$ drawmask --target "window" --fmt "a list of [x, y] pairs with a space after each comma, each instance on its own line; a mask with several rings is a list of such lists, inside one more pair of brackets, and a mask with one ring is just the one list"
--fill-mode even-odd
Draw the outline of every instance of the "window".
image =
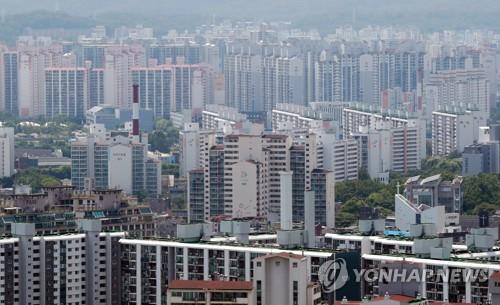
[[258, 280], [256, 284], [257, 303], [256, 305], [262, 305], [262, 284], [260, 280]]
[[293, 305], [298, 305], [298, 283], [297, 281], [293, 281]]

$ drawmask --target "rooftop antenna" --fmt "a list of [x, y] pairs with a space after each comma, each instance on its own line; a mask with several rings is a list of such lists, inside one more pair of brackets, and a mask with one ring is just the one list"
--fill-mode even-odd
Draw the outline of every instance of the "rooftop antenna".
[[397, 187], [397, 193], [399, 196], [400, 192], [400, 184], [398, 180], [396, 187]]

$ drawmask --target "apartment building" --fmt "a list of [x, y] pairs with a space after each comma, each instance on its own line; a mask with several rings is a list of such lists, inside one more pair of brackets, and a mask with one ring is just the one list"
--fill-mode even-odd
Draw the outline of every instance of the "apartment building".
[[15, 158], [15, 153], [14, 132], [14, 128], [10, 127], [1, 127], [0, 130], [0, 177], [10, 177], [14, 174], [15, 166], [14, 168]]
[[[191, 186], [189, 187], [188, 202], [190, 206], [191, 219], [198, 221], [202, 220], [207, 221], [216, 216], [229, 215], [233, 217], [263, 217], [272, 222], [278, 222], [280, 213], [280, 172], [293, 170], [294, 183], [295, 217], [297, 221], [303, 220], [303, 191], [313, 188], [312, 178], [315, 170], [318, 185], [324, 185], [326, 180], [320, 177], [319, 173], [333, 172], [337, 181], [356, 179], [358, 174], [358, 159], [356, 142], [352, 140], [323, 142], [332, 135], [310, 133], [304, 138], [296, 139], [287, 133], [270, 133], [258, 134], [246, 133], [239, 130], [220, 136], [214, 131], [199, 131], [196, 127], [193, 131], [194, 140], [199, 141], [199, 145], [193, 146], [193, 150], [186, 149], [183, 160], [191, 160], [192, 164], [200, 164], [200, 168], [192, 168], [189, 173]], [[324, 219], [318, 219], [319, 223], [326, 224]], [[325, 146], [328, 147], [328, 157], [326, 157]], [[203, 208], [201, 208], [202, 197], [204, 202]], [[192, 133], [186, 133], [186, 138]], [[324, 211], [324, 207], [317, 210]], [[334, 182], [330, 181], [326, 185]], [[196, 148], [199, 152], [195, 153]]]
[[224, 191], [225, 215], [230, 215], [237, 218], [248, 217], [260, 217], [267, 218], [269, 210], [269, 179], [269, 164], [270, 152], [266, 149], [260, 136], [231, 134], [224, 137]]
[[71, 154], [72, 170], [71, 177], [73, 186], [80, 190], [97, 188], [102, 189], [116, 188], [121, 189], [128, 194], [136, 194], [147, 191], [148, 196], [158, 196], [161, 192], [161, 183], [158, 182], [161, 176], [161, 163], [153, 156], [148, 156], [147, 151], [147, 139], [138, 140], [127, 134], [112, 135], [108, 133], [107, 135], [101, 135], [91, 134], [86, 137], [79, 138], [71, 142]]
[[296, 129], [326, 128], [327, 128], [329, 124], [331, 129], [336, 125], [332, 122], [335, 116], [332, 113], [324, 111], [317, 111], [310, 107], [292, 104], [281, 103], [276, 105], [272, 112], [272, 126], [275, 131], [289, 128]]
[[217, 105], [213, 104], [211, 105], [206, 105], [204, 110], [202, 112], [202, 120], [201, 127], [204, 129], [218, 129], [224, 126], [234, 126], [239, 123], [247, 122], [247, 115], [241, 113], [235, 108], [222, 105]]
[[444, 70], [438, 71], [435, 73], [431, 74], [425, 85], [425, 105], [428, 109], [428, 115], [435, 111], [443, 110], [445, 106], [449, 108], [459, 107], [479, 110], [488, 118], [490, 111], [490, 83], [485, 69], [472, 69]]
[[387, 112], [380, 112], [373, 107], [359, 104], [354, 104], [343, 109], [343, 131], [344, 137], [348, 137], [359, 132], [359, 126], [365, 126], [371, 129], [375, 128], [378, 122], [388, 121], [391, 128], [399, 128], [407, 126], [411, 126], [420, 127], [420, 135], [426, 135], [425, 130], [426, 126], [425, 121], [413, 118], [405, 112], [397, 111]]
[[132, 68], [131, 72], [132, 74], [132, 82], [139, 85], [139, 100], [140, 108], [145, 109], [152, 110], [155, 118], [169, 118], [173, 100], [173, 78], [172, 74], [173, 72], [171, 68], [166, 66], [158, 66], [152, 67]]
[[254, 259], [254, 278], [253, 280], [256, 291], [256, 304], [267, 304], [286, 305], [290, 304], [305, 305], [311, 305], [316, 304], [321, 298], [321, 291], [320, 286], [309, 282], [310, 275], [310, 270], [308, 267], [308, 258], [304, 256], [288, 253], [278, 253], [258, 257]]
[[260, 111], [264, 110], [264, 106], [262, 96], [262, 90], [261, 61], [261, 56], [257, 55], [248, 54], [248, 52], [235, 52], [228, 53], [224, 58], [224, 70], [225, 92], [225, 105], [231, 107], [238, 109], [238, 111], [243, 112]]
[[479, 140], [479, 127], [486, 125], [487, 118], [483, 112], [456, 109], [452, 111], [436, 111], [432, 113], [432, 155], [437, 156], [441, 156], [450, 154], [454, 152], [463, 152], [466, 146], [471, 145]]
[[367, 126], [360, 126], [358, 133], [351, 134], [351, 137], [358, 141], [361, 167], [366, 169], [371, 178], [377, 179], [383, 182], [388, 182], [390, 172], [406, 173], [410, 171], [417, 170], [421, 168], [421, 161], [426, 157], [426, 139], [421, 127], [415, 125], [416, 121], [410, 121], [407, 126], [394, 128], [389, 121], [378, 121], [371, 129]]
[[3, 304], [87, 304], [121, 304], [119, 296], [120, 287], [119, 264], [116, 254], [119, 239], [126, 236], [122, 233], [101, 233], [99, 224], [90, 221], [82, 223], [83, 233], [75, 234], [47, 236], [35, 236], [35, 224], [14, 224], [12, 230], [13, 237], [1, 239], [0, 252], [2, 256], [0, 263], [5, 272], [0, 289], [0, 299]]
[[194, 280], [190, 281], [184, 280], [173, 280], [169, 286], [167, 292], [167, 305], [204, 305], [216, 304], [219, 302], [229, 305], [255, 305], [255, 291], [252, 283], [243, 281], [219, 281], [215, 280], [209, 281], [198, 281]]
[[359, 75], [360, 67], [359, 56], [349, 54], [341, 55], [330, 55], [324, 54], [320, 60], [315, 63], [315, 92], [316, 100], [320, 101], [337, 102], [355, 102], [360, 101], [360, 79]]
[[14, 51], [10, 51], [2, 48], [0, 51], [0, 78], [1, 84], [0, 95], [1, 93], [0, 100], [3, 111], [16, 115], [20, 114], [19, 113], [19, 94], [18, 90], [19, 86], [18, 80], [19, 70], [19, 53]]
[[[129, 296], [128, 304], [145, 304], [133, 301], [135, 294], [148, 294], [151, 298], [166, 299], [167, 293], [163, 287], [174, 280], [208, 280], [218, 278], [237, 281], [253, 281], [257, 296], [261, 293], [262, 300], [273, 293], [263, 289], [273, 279], [271, 287], [283, 287], [278, 296], [274, 296], [270, 304], [275, 304], [289, 295], [281, 291], [290, 292], [293, 301], [293, 279], [296, 274], [293, 263], [297, 262], [297, 272], [305, 264], [306, 272], [300, 272], [300, 279], [297, 284], [297, 294], [301, 295], [298, 291], [304, 291], [303, 282], [318, 283], [318, 271], [320, 266], [331, 258], [333, 253], [337, 258], [353, 259], [352, 264], [359, 264], [368, 270], [380, 271], [392, 264], [411, 264], [407, 268], [446, 270], [448, 269], [467, 270], [488, 274], [499, 269], [500, 265], [495, 263], [482, 261], [468, 254], [467, 258], [458, 254], [459, 260], [420, 258], [413, 255], [414, 241], [387, 238], [376, 236], [370, 236], [335, 234], [327, 234], [324, 241], [331, 246], [329, 252], [322, 249], [294, 250], [279, 248], [270, 245], [262, 246], [223, 244], [203, 243], [186, 243], [177, 241], [121, 239], [122, 253], [131, 253], [132, 259], [122, 256], [122, 262], [126, 263], [131, 275], [126, 281], [131, 291], [138, 291]], [[416, 286], [416, 293], [426, 297], [429, 301], [472, 302], [486, 302], [489, 298], [488, 279], [471, 278], [447, 284], [440, 278], [433, 277], [425, 279]], [[363, 276], [363, 283], [347, 282], [349, 289], [357, 291], [358, 297], [349, 296], [349, 299], [360, 299], [364, 296], [375, 297], [384, 296], [386, 288], [392, 292], [401, 288], [401, 283], [365, 280]], [[462, 251], [468, 248], [464, 245], [453, 245], [454, 250]], [[319, 288], [312, 288], [312, 295], [319, 295]], [[258, 280], [262, 280], [262, 290], [259, 291]], [[290, 267], [290, 272], [282, 273], [286, 266]], [[345, 252], [354, 251], [349, 254], [336, 252], [341, 249]], [[490, 258], [500, 255], [490, 252]], [[355, 259], [355, 251], [361, 251]], [[147, 270], [161, 271], [152, 273]], [[141, 261], [140, 257], [149, 257]], [[399, 270], [406, 269], [404, 265]], [[280, 261], [278, 267], [276, 261]]]
[[46, 117], [51, 118], [61, 115], [66, 117], [75, 118], [83, 118], [88, 107], [88, 93], [87, 70], [83, 68], [47, 68], [45, 71], [45, 104], [44, 108]]

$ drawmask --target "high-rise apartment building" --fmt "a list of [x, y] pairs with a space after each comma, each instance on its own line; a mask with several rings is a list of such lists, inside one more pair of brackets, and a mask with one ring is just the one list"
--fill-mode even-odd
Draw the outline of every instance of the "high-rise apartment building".
[[360, 77], [359, 56], [351, 55], [342, 55], [338, 56], [334, 55], [329, 59], [326, 54], [316, 62], [315, 73], [315, 94], [317, 101], [344, 102], [355, 102], [360, 101]]
[[263, 135], [262, 138], [263, 144], [265, 148], [269, 153], [268, 182], [268, 219], [274, 222], [278, 222], [280, 214], [280, 195], [281, 191], [280, 182], [280, 172], [287, 171], [288, 169], [290, 157], [290, 149], [292, 146], [292, 138], [284, 134], [271, 134], [267, 135]]
[[249, 122], [247, 115], [240, 113], [236, 108], [228, 107], [224, 105], [217, 105], [213, 104], [211, 105], [206, 105], [205, 110], [202, 111], [202, 123], [201, 125], [203, 129], [213, 129], [215, 130], [220, 128], [223, 126], [234, 126], [239, 123]]
[[189, 64], [189, 65], [201, 63], [202, 59], [202, 47], [197, 44], [168, 44], [166, 45], [151, 45], [148, 49], [148, 60], [154, 59], [158, 65], [171, 64]]
[[174, 95], [173, 106], [173, 110], [179, 112], [185, 109], [193, 109], [193, 98], [192, 100], [193, 93], [192, 88], [194, 71], [198, 68], [198, 66], [186, 65], [176, 65], [172, 66], [173, 76], [173, 89]]
[[51, 118], [61, 115], [72, 118], [84, 118], [88, 105], [88, 93], [87, 70], [83, 68], [49, 68], [45, 70], [45, 104], [44, 108], [46, 117]]
[[181, 177], [186, 177], [190, 171], [200, 168], [200, 154], [199, 143], [200, 139], [199, 132], [200, 134], [199, 126], [193, 123], [191, 124], [186, 124], [184, 128], [180, 133], [180, 147], [179, 172]]
[[269, 151], [263, 149], [264, 145], [260, 136], [252, 135], [242, 135], [232, 134], [224, 137], [224, 190], [225, 214], [236, 218], [251, 217], [260, 217], [267, 218], [269, 210], [268, 183], [269, 175]]
[[12, 238], [2, 239], [0, 246], [0, 252], [3, 259], [1, 263], [3, 271], [3, 284], [0, 288], [0, 299], [2, 304], [10, 305], [21, 304], [102, 304], [122, 304], [120, 298], [120, 267], [119, 240], [124, 237], [125, 233], [101, 233], [99, 222], [91, 221], [84, 221], [80, 224], [84, 232], [64, 235], [44, 236], [35, 236], [35, 224], [12, 223]]
[[104, 95], [104, 69], [100, 68], [95, 68], [87, 69], [87, 95], [88, 101], [87, 106], [87, 110], [92, 108], [92, 107], [101, 105], [105, 104]]
[[264, 110], [264, 106], [262, 102], [262, 89], [261, 60], [261, 56], [242, 53], [227, 54], [224, 63], [225, 98], [225, 105], [238, 109], [241, 112], [261, 111]]
[[487, 118], [483, 111], [473, 111], [456, 109], [456, 111], [436, 111], [432, 113], [432, 155], [447, 155], [454, 152], [463, 152], [465, 147], [471, 145], [479, 139], [479, 127], [486, 125]]
[[103, 69], [105, 65], [105, 61], [106, 45], [85, 45], [83, 46], [82, 47], [82, 61], [83, 63], [87, 62], [87, 61], [91, 63], [91, 67], [94, 69]]
[[145, 51], [142, 46], [132, 45], [130, 46], [110, 46], [106, 48], [104, 66], [104, 97], [105, 103], [124, 109], [132, 109], [132, 77], [131, 70], [135, 67], [142, 67], [146, 66]]
[[462, 176], [469, 176], [478, 175], [482, 173], [500, 173], [500, 143], [497, 141], [491, 141], [484, 143], [476, 143], [465, 147], [462, 156]]
[[434, 111], [445, 111], [457, 107], [465, 109], [476, 110], [482, 111], [487, 117], [490, 112], [490, 84], [486, 72], [482, 69], [467, 69], [463, 70], [449, 70], [439, 71], [431, 75], [425, 85], [425, 106], [429, 115]]
[[173, 90], [173, 83], [172, 68], [165, 66], [156, 66], [158, 67], [146, 68], [132, 68], [132, 79], [134, 84], [138, 84], [140, 89], [139, 94], [139, 101], [141, 109], [148, 109], [153, 111], [156, 118], [168, 118], [170, 115], [170, 110], [172, 106]]
[[[45, 48], [24, 48], [19, 51], [19, 71], [18, 75], [19, 111], [19, 115], [24, 117], [43, 116], [46, 114], [45, 103], [46, 94], [45, 89], [45, 78], [46, 74], [45, 70], [49, 68], [62, 66], [62, 48], [54, 46]], [[65, 112], [63, 109], [61, 112]]]
[[262, 87], [264, 111], [271, 112], [277, 104], [286, 103], [301, 105], [307, 105], [306, 94], [305, 67], [303, 59], [297, 56], [290, 57], [284, 56], [266, 56], [262, 58], [262, 79], [263, 83]]
[[407, 51], [405, 46], [401, 46], [401, 48], [372, 53], [362, 54], [359, 59], [360, 63], [360, 102], [373, 105], [377, 109], [402, 109], [407, 110], [416, 109], [418, 105], [404, 105], [404, 99], [398, 99], [391, 105], [387, 95], [391, 90], [398, 89], [403, 93], [407, 93], [414, 92], [417, 97], [413, 100], [416, 104], [421, 96], [420, 92], [423, 80], [424, 58], [424, 53], [418, 50], [418, 46], [411, 46]]
[[404, 127], [409, 125], [413, 125], [421, 128], [421, 134], [425, 134], [425, 123], [424, 121], [413, 118], [406, 113], [399, 111], [389, 111], [381, 112], [376, 109], [378, 108], [368, 107], [359, 107], [362, 105], [358, 104], [356, 105], [352, 105], [343, 109], [343, 117], [342, 119], [343, 133], [346, 138], [353, 134], [358, 133], [360, 126], [366, 126], [373, 129], [380, 122], [386, 121], [390, 122], [389, 126], [392, 128]]
[[391, 121], [379, 121], [371, 129], [366, 126], [361, 126], [359, 132], [350, 136], [358, 141], [361, 164], [361, 166], [367, 170], [370, 177], [387, 183], [388, 181], [390, 172], [408, 173], [409, 171], [418, 170], [421, 166], [421, 161], [426, 157], [426, 143], [425, 134], [420, 126], [415, 125], [420, 121], [410, 121], [408, 125], [396, 128], [392, 127]]
[[14, 128], [10, 127], [0, 127], [0, 177], [11, 177], [14, 173], [15, 152], [14, 133]]
[[0, 99], [2, 111], [16, 115], [18, 115], [19, 111], [19, 94], [18, 90], [19, 64], [19, 56], [18, 52], [4, 50], [0, 50], [0, 82], [1, 80], [0, 89]]

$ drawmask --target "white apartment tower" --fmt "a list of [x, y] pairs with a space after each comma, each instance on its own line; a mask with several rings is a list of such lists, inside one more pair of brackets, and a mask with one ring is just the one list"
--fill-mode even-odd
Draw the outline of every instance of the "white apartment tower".
[[463, 111], [459, 110], [452, 112], [436, 111], [432, 113], [432, 155], [447, 155], [454, 152], [463, 152], [464, 148], [478, 141], [479, 135], [479, 126], [485, 126], [488, 117], [481, 111]]
[[268, 193], [268, 183], [269, 173], [268, 169], [269, 155], [269, 151], [265, 150], [260, 136], [252, 135], [240, 135], [232, 134], [224, 137], [224, 192], [225, 214], [236, 218], [251, 217], [261, 217], [268, 218], [268, 212], [269, 200]]
[[45, 69], [53, 67], [60, 67], [62, 64], [62, 49], [53, 47], [44, 49], [34, 48], [27, 48], [19, 51], [19, 70], [18, 74], [19, 102], [19, 115], [23, 117], [42, 116], [46, 114], [45, 107]]
[[14, 173], [15, 150], [14, 137], [14, 128], [10, 127], [1, 127], [0, 130], [0, 177], [11, 177]]
[[425, 105], [429, 115], [434, 111], [446, 111], [458, 107], [465, 109], [476, 110], [482, 111], [487, 117], [490, 112], [490, 84], [486, 72], [482, 69], [465, 69], [463, 70], [457, 70], [439, 71], [430, 75], [429, 79], [426, 83], [424, 91], [425, 97]]
[[378, 121], [370, 128], [367, 126], [360, 126], [359, 133], [350, 136], [357, 140], [359, 149], [361, 166], [367, 169], [369, 176], [384, 182], [388, 182], [390, 171], [402, 173], [407, 173], [410, 171], [420, 169], [421, 161], [426, 155], [426, 143], [425, 134], [417, 120], [410, 120], [408, 125], [396, 128], [392, 126], [391, 121]]
[[124, 109], [132, 109], [132, 76], [131, 72], [134, 67], [145, 67], [145, 51], [143, 47], [133, 45], [135, 46], [119, 46], [107, 47], [105, 51], [104, 66], [104, 99], [106, 103]]

